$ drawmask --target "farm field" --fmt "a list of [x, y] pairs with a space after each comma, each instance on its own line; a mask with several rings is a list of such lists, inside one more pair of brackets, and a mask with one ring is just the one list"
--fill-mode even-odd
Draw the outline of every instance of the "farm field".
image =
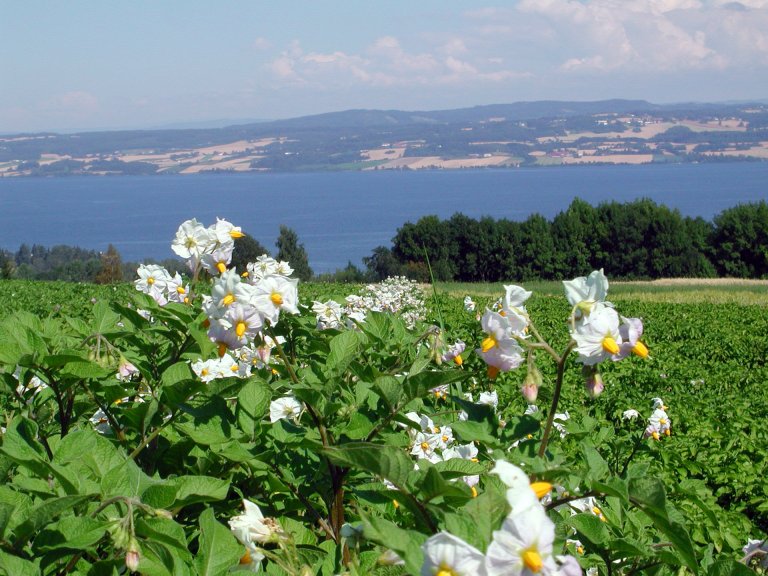
[[[446, 284], [420, 288], [426, 305], [424, 321], [407, 330], [401, 319], [407, 316], [369, 313], [362, 330], [316, 330], [312, 302], [342, 301], [363, 286], [310, 283], [298, 285], [299, 315], [281, 315], [275, 334], [285, 337], [286, 358], [274, 351], [266, 366], [241, 379], [231, 375], [203, 382], [194, 363], [218, 355], [200, 326], [200, 311], [178, 304], [161, 307], [130, 284], [113, 286], [0, 280], [0, 376], [4, 430], [0, 446], [0, 568], [15, 574], [108, 573], [126, 566], [147, 574], [223, 574], [241, 559], [245, 567], [263, 566], [268, 574], [414, 574], [430, 562], [429, 534], [447, 532], [485, 552], [503, 520], [505, 485], [489, 472], [495, 461], [507, 460], [556, 486], [545, 507], [555, 524], [555, 547], [598, 574], [742, 574], [747, 540], [764, 541], [768, 528], [768, 429], [768, 282], [674, 281], [611, 283], [608, 296], [622, 315], [641, 318], [649, 356], [599, 364], [605, 391], [589, 395], [575, 353], [564, 359], [559, 408], [561, 432], [552, 436], [544, 458], [537, 456], [558, 379], [558, 367], [541, 348], [534, 353], [540, 380], [532, 414], [519, 390], [527, 373], [525, 364], [490, 379], [480, 352], [487, 340], [479, 317], [505, 293], [502, 285]], [[559, 282], [524, 283], [533, 293], [524, 305], [538, 332], [556, 352], [568, 350], [570, 305]], [[449, 426], [457, 442], [480, 448], [473, 460], [424, 461], [409, 455], [429, 441], [406, 434], [403, 413], [429, 414], [435, 426]], [[276, 518], [281, 530], [245, 549], [232, 521], [242, 513], [242, 499], [257, 501], [265, 516]], [[642, 437], [656, 399], [662, 400], [671, 421], [670, 433], [657, 440]], [[331, 510], [338, 475], [344, 476], [345, 536], [334, 543], [339, 513]], [[270, 419], [269, 404], [290, 397], [298, 398], [305, 407], [288, 419]], [[435, 364], [433, 352], [458, 340], [467, 343], [461, 368], [449, 360]], [[59, 382], [52, 392], [29, 392], [32, 377]], [[126, 358], [139, 370], [126, 381], [113, 375]], [[13, 366], [19, 366], [29, 388], [14, 396]], [[494, 392], [499, 402], [494, 408], [464, 400]], [[590, 498], [592, 507], [572, 515], [567, 502]], [[85, 448], [103, 455], [103, 463], [77, 457]], [[387, 548], [405, 561], [405, 566], [388, 565]], [[135, 312], [140, 306], [153, 315], [150, 324]], [[30, 516], [26, 522], [8, 520], [16, 511]], [[476, 302], [474, 312], [464, 309], [467, 294]], [[65, 544], [76, 537], [82, 554]], [[470, 414], [467, 421], [456, 419], [460, 408]], [[461, 482], [477, 474], [477, 484]], [[636, 420], [623, 415], [636, 409]]]

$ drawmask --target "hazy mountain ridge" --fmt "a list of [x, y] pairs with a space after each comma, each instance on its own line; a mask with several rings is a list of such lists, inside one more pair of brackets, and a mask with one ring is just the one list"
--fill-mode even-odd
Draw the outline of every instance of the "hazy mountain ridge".
[[205, 171], [282, 171], [344, 169], [393, 169], [502, 167], [562, 163], [646, 163], [654, 161], [702, 161], [744, 159], [768, 159], [768, 106], [761, 103], [701, 103], [655, 104], [642, 100], [615, 99], [589, 102], [551, 101], [520, 102], [431, 111], [356, 109], [280, 120], [237, 124], [221, 128], [104, 131], [67, 134], [23, 134], [0, 137], [0, 176], [36, 175], [190, 173]]

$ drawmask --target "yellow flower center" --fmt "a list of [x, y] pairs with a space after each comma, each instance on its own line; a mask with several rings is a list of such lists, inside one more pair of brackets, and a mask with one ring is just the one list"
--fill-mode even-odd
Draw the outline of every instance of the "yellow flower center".
[[661, 418], [660, 417], [659, 422], [661, 425], [665, 425], [667, 424], [667, 420], [665, 418]]
[[155, 279], [152, 277], [148, 277], [147, 280], [147, 284], [149, 285], [153, 285], [155, 283]]
[[177, 293], [181, 295], [186, 293], [186, 291], [183, 286], [178, 286], [176, 289]]
[[246, 551], [244, 555], [240, 558], [239, 563], [239, 564], [244, 565], [250, 564], [251, 562], [251, 558], [250, 551], [246, 549]]
[[493, 335], [490, 335], [484, 339], [481, 344], [481, 349], [483, 353], [487, 352], [497, 345], [497, 341]]
[[543, 561], [541, 556], [535, 548], [531, 548], [523, 552], [521, 556], [523, 563], [531, 572], [538, 573], [542, 570], [543, 566]]
[[444, 564], [441, 564], [438, 571], [434, 576], [459, 576], [459, 574], [450, 567]]
[[204, 377], [208, 375], [209, 374], [209, 370], [207, 368], [203, 368], [201, 371], [201, 377]]
[[398, 501], [397, 500], [393, 500], [393, 505], [395, 509], [398, 509], [400, 505]]
[[426, 442], [422, 442], [420, 445], [421, 449], [425, 452], [427, 452], [429, 449], [429, 444]]
[[476, 498], [478, 495], [477, 488], [476, 490], [475, 486], [471, 486], [470, 489], [471, 489], [471, 493], [473, 498]]
[[649, 354], [648, 348], [641, 342], [638, 341], [632, 349], [633, 353], [642, 358], [647, 358]]
[[224, 306], [228, 306], [232, 304], [235, 300], [235, 298], [233, 294], [232, 293], [228, 293], [224, 298], [222, 302]]
[[654, 432], [650, 435], [656, 440], [659, 440], [660, 438], [660, 436], [658, 432]]
[[606, 336], [602, 341], [602, 346], [603, 350], [610, 354], [617, 354], [620, 350], [619, 346], [614, 338], [610, 336]]
[[443, 435], [442, 437], [442, 441], [447, 443], [449, 441], [449, 437], [447, 435]]
[[243, 271], [245, 272], [241, 273], [241, 277], [246, 278], [250, 277], [249, 276], [249, 272], [247, 271]]
[[540, 499], [542, 498], [552, 490], [552, 484], [548, 482], [531, 482], [531, 487], [536, 495], [537, 498]]
[[282, 306], [283, 302], [283, 299], [281, 295], [277, 292], [273, 292], [270, 297], [270, 299], [276, 307]]
[[233, 364], [235, 365], [232, 365], [230, 369], [231, 369], [232, 372], [238, 372], [239, 370], [239, 366], [237, 364]]
[[453, 358], [454, 362], [454, 363], [459, 366], [462, 366], [463, 364], [463, 360], [461, 356], [459, 355]]
[[242, 238], [245, 234], [241, 231], [239, 229], [233, 228], [234, 229], [230, 230], [229, 234], [232, 239]]
[[224, 262], [220, 261], [216, 263], [216, 267], [218, 271], [222, 274], [226, 271], [226, 265]]
[[235, 331], [238, 337], [242, 337], [246, 330], [247, 326], [245, 322], [241, 320], [236, 324]]

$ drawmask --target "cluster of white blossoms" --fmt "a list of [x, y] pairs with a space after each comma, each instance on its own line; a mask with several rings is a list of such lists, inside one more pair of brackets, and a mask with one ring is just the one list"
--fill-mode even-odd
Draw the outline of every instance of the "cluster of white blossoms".
[[[456, 459], [461, 459], [477, 461], [478, 448], [471, 442], [463, 445], [456, 445], [452, 430], [449, 426], [436, 426], [430, 417], [413, 412], [409, 412], [405, 416], [416, 426], [407, 430], [411, 441], [411, 449], [410, 454], [419, 459], [425, 459], [432, 463]], [[463, 481], [471, 488], [474, 497], [478, 494], [475, 487], [479, 481], [479, 475], [461, 477]]]
[[661, 398], [653, 398], [653, 406], [654, 410], [649, 418], [647, 426], [644, 433], [645, 437], [651, 437], [657, 441], [663, 436], [671, 436], [671, 421], [666, 411], [668, 408], [663, 402]]
[[414, 327], [417, 321], [423, 320], [426, 316], [426, 308], [422, 291], [416, 282], [403, 277], [391, 277], [377, 284], [369, 284], [362, 289], [359, 294], [346, 296], [344, 306], [332, 300], [325, 302], [314, 301], [312, 309], [316, 316], [318, 329], [338, 329], [344, 326], [351, 328], [357, 323], [364, 322], [368, 312], [373, 311], [396, 314], [403, 319], [409, 329]]
[[[234, 247], [234, 240], [244, 236], [240, 228], [225, 220], [217, 218], [217, 223], [206, 228], [195, 219], [187, 220], [180, 225], [170, 247], [176, 254], [184, 259], [196, 278], [201, 269], [206, 269], [213, 275], [222, 274], [230, 263]], [[141, 264], [137, 271], [139, 277], [135, 282], [136, 289], [149, 295], [162, 306], [170, 302], [189, 303], [189, 286], [184, 284], [182, 277], [177, 273], [173, 276], [162, 266], [152, 264], [148, 265]]]
[[234, 240], [244, 236], [240, 228], [225, 220], [217, 218], [216, 223], [207, 228], [195, 219], [191, 219], [182, 223], [177, 231], [171, 246], [174, 253], [186, 260], [188, 266], [193, 273], [197, 274], [201, 267], [206, 269], [212, 274], [223, 273], [231, 261], [232, 254], [234, 249]]
[[593, 366], [607, 359], [619, 360], [633, 353], [644, 358], [648, 356], [648, 348], [639, 340], [643, 332], [643, 325], [641, 319], [620, 317], [611, 303], [605, 300], [608, 290], [608, 282], [602, 270], [592, 272], [588, 277], [580, 277], [570, 281], [563, 281], [567, 299], [573, 308], [571, 326], [571, 337], [576, 344], [575, 349], [578, 354], [578, 361], [587, 366]]
[[505, 285], [505, 294], [498, 304], [498, 310], [486, 309], [481, 320], [481, 326], [486, 335], [477, 353], [487, 363], [489, 376], [493, 379], [500, 371], [504, 372], [517, 368], [523, 361], [524, 350], [518, 341], [526, 338], [530, 320], [524, 305], [525, 301], [531, 296], [531, 292], [515, 285]]
[[512, 510], [505, 519], [500, 530], [495, 531], [485, 554], [457, 537], [445, 532], [441, 532], [429, 538], [422, 547], [424, 554], [424, 563], [421, 570], [422, 576], [448, 575], [455, 576], [511, 576], [544, 574], [554, 576], [574, 576], [582, 574], [578, 561], [571, 555], [557, 555], [554, 550], [555, 528], [540, 500], [553, 488], [548, 482], [530, 482], [527, 476], [520, 468], [503, 461], [498, 461], [492, 472], [498, 475], [507, 488], [506, 496]]
[[138, 279], [134, 281], [136, 289], [151, 296], [160, 306], [165, 306], [168, 302], [189, 303], [189, 286], [185, 283], [179, 272], [172, 276], [164, 267], [154, 264], [140, 264], [137, 270]]

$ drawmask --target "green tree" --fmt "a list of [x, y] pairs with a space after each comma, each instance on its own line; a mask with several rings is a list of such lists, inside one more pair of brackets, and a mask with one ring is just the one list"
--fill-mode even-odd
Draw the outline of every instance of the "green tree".
[[363, 258], [363, 262], [369, 272], [375, 280], [384, 280], [389, 277], [399, 276], [405, 273], [403, 264], [396, 258], [390, 249], [384, 246], [379, 246], [372, 250], [371, 256]]
[[710, 240], [714, 257], [714, 264], [721, 275], [747, 278], [760, 278], [768, 276], [768, 205], [764, 200], [757, 203], [744, 204], [722, 211], [714, 220], [715, 227]]
[[245, 271], [248, 263], [256, 261], [259, 256], [270, 254], [268, 250], [257, 240], [246, 233], [244, 236], [235, 240], [233, 253], [230, 265], [235, 268], [241, 273]]
[[101, 268], [94, 279], [97, 284], [111, 284], [123, 281], [122, 264], [120, 255], [116, 248], [111, 244], [109, 244], [107, 251], [101, 254]]
[[297, 234], [294, 230], [282, 224], [276, 243], [278, 249], [277, 260], [282, 261], [287, 261], [294, 270], [294, 276], [304, 281], [311, 279], [313, 273], [309, 265], [308, 257], [303, 244], [299, 243]]

